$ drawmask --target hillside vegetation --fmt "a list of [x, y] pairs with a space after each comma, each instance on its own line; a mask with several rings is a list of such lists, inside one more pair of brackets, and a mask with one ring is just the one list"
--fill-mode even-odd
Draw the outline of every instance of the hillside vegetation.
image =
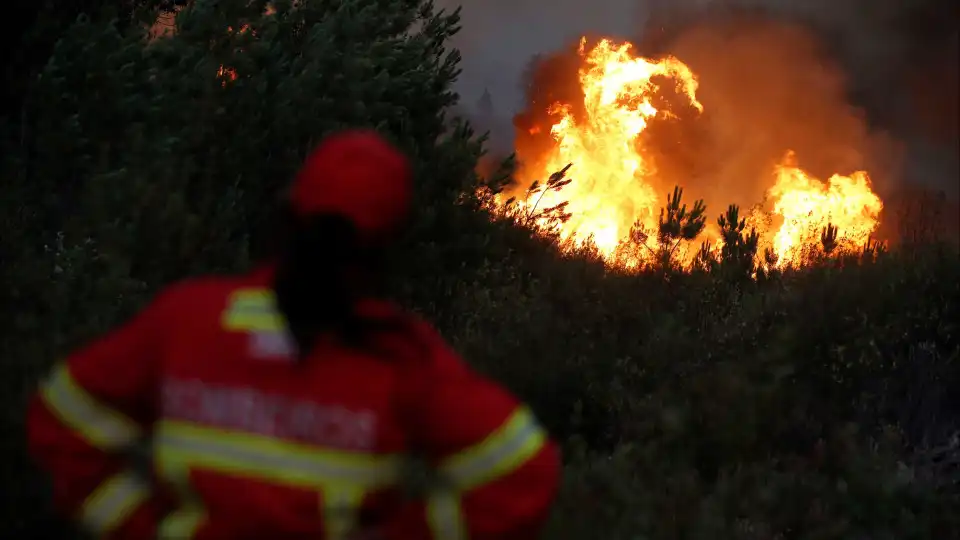
[[613, 269], [588, 248], [558, 250], [557, 241], [516, 216], [492, 210], [474, 172], [483, 140], [443, 111], [454, 104], [458, 54], [444, 46], [459, 24], [457, 14], [436, 12], [423, 0], [398, 0], [273, 2], [277, 13], [262, 17], [265, 2], [198, 1], [179, 15], [176, 35], [150, 40], [125, 10], [90, 11], [74, 22], [43, 11], [35, 24], [63, 31], [49, 58], [24, 71], [22, 107], [5, 116], [0, 235], [3, 398], [2, 472], [7, 483], [1, 520], [3, 538], [68, 538], [65, 528], [50, 518], [43, 479], [31, 469], [23, 448], [22, 421], [26, 397], [57, 358], [131, 314], [162, 285], [191, 274], [245, 270], [256, 257], [278, 193], [317, 138], [341, 126], [376, 126], [416, 157], [419, 192], [416, 220], [395, 256], [393, 292], [401, 301], [431, 320], [473, 365], [507, 384], [531, 404], [565, 447], [566, 480], [545, 538], [593, 540], [946, 539], [960, 532], [960, 397], [960, 336], [960, 259], [955, 248], [928, 239], [886, 251], [826, 255], [798, 270], [755, 272], [758, 257], [730, 209], [706, 208], [702, 219], [725, 218], [730, 247], [691, 271], [678, 271], [668, 260], [637, 272]]

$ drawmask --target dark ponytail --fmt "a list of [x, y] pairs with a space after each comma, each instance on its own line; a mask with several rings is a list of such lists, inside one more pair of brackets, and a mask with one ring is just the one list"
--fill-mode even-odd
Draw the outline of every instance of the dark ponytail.
[[330, 214], [318, 214], [303, 219], [286, 207], [281, 210], [278, 253], [274, 285], [278, 308], [286, 319], [289, 330], [297, 344], [302, 358], [309, 353], [320, 335], [331, 331], [352, 345], [362, 341], [363, 323], [356, 315], [354, 309], [357, 301], [375, 288], [378, 271], [378, 257], [375, 251], [362, 246], [355, 226], [346, 217]]

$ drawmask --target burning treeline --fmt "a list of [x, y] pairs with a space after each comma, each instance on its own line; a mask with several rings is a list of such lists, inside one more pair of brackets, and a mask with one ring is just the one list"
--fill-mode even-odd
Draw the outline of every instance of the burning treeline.
[[[799, 28], [763, 23], [752, 27], [696, 26], [671, 44], [673, 54], [644, 58], [629, 42], [582, 38], [575, 47], [535, 64], [528, 82], [528, 109], [517, 117], [516, 152], [521, 164], [515, 185], [499, 201], [513, 196], [521, 210], [535, 213], [559, 207], [566, 219], [558, 224], [553, 213], [535, 221], [553, 228], [570, 247], [590, 240], [608, 261], [632, 266], [650, 259], [667, 244], [680, 261], [688, 264], [700, 253], [720, 253], [724, 246], [721, 213], [727, 221], [742, 222], [742, 233], [756, 236], [756, 253], [775, 266], [801, 265], [807, 255], [827, 247], [841, 251], [863, 250], [877, 230], [883, 203], [873, 189], [871, 175], [877, 177], [876, 144], [856, 112], [845, 103], [842, 76], [823, 61], [810, 37]], [[662, 214], [675, 185], [684, 188], [684, 201], [695, 215], [706, 202], [706, 226], [692, 243], [663, 238]], [[217, 75], [226, 84], [237, 76], [231, 67], [222, 65]], [[546, 182], [557, 170], [567, 173], [566, 181]], [[171, 29], [159, 20], [153, 34], [162, 36]], [[228, 33], [244, 34], [249, 27], [227, 28]], [[526, 187], [537, 181], [541, 187], [531, 192]], [[736, 215], [727, 211], [730, 204], [738, 206]]]
[[[705, 27], [688, 32], [670, 47], [673, 54], [644, 59], [629, 42], [583, 38], [573, 49], [535, 63], [528, 82], [528, 109], [517, 117], [515, 147], [520, 166], [516, 183], [505, 195], [516, 198], [520, 207], [543, 209], [560, 205], [568, 220], [550, 225], [571, 246], [591, 239], [606, 260], [623, 262], [653, 252], [662, 210], [675, 186], [681, 186], [689, 214], [698, 198], [706, 203], [707, 226], [696, 242], [687, 242], [676, 251], [681, 261], [690, 262], [700, 249], [719, 251], [723, 245], [717, 218], [735, 203], [744, 222], [744, 235], [755, 229], [760, 255], [767, 251], [779, 266], [801, 264], [807, 253], [823, 250], [824, 236], [839, 250], [862, 250], [878, 227], [883, 203], [874, 191], [868, 166], [877, 147], [857, 113], [844, 102], [842, 76], [822, 62], [812, 41], [799, 29], [780, 26], [759, 26], [748, 30]], [[569, 165], [559, 189], [526, 190], [533, 181], [542, 183]]]

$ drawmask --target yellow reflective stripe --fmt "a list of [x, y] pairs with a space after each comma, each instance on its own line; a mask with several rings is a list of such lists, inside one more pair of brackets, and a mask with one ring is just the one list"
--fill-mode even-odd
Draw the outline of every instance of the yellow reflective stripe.
[[103, 482], [84, 502], [79, 512], [79, 520], [83, 527], [96, 536], [103, 536], [114, 530], [125, 522], [137, 508], [147, 501], [151, 493], [149, 484], [131, 470], [116, 474]]
[[228, 313], [223, 322], [224, 329], [231, 331], [273, 332], [282, 331], [285, 327], [285, 321], [281, 315], [275, 313], [271, 314], [242, 314]]
[[180, 508], [166, 516], [158, 525], [157, 540], [191, 540], [195, 535], [200, 525], [206, 518], [206, 513], [202, 501], [191, 486], [189, 466], [185, 462], [168, 459], [164, 459], [154, 450], [154, 468], [157, 474], [161, 478], [174, 489], [180, 499]]
[[529, 409], [521, 405], [501, 427], [482, 442], [444, 460], [439, 467], [440, 474], [457, 488], [463, 490], [469, 490], [515, 470], [532, 457], [542, 448], [547, 438], [545, 431], [541, 428]]
[[156, 540], [191, 540], [195, 535], [200, 525], [205, 518], [205, 514], [202, 508], [189, 507], [185, 507], [174, 512], [165, 517], [160, 523], [157, 530]]
[[114, 450], [132, 445], [143, 433], [135, 422], [119, 412], [102, 405], [76, 382], [70, 373], [68, 364], [63, 363], [57, 367], [48, 381], [43, 384], [40, 390], [41, 397], [49, 408], [63, 423], [85, 439], [89, 444], [104, 450]]
[[275, 300], [275, 295], [271, 289], [263, 287], [253, 287], [249, 288], [238, 289], [232, 292], [230, 296], [231, 303], [239, 305], [249, 304], [254, 305], [272, 304]]
[[326, 540], [344, 540], [356, 532], [358, 513], [365, 493], [364, 489], [346, 485], [332, 485], [322, 488], [321, 499]]
[[285, 328], [285, 321], [282, 315], [276, 309], [274, 293], [270, 290], [263, 288], [252, 288], [234, 291], [231, 295], [227, 307], [222, 316], [222, 325], [226, 330], [241, 331], [278, 331]]
[[449, 489], [440, 489], [429, 494], [427, 498], [427, 521], [434, 540], [468, 540], [468, 534], [458, 495]]
[[278, 484], [302, 487], [321, 487], [329, 485], [353, 486], [357, 488], [374, 489], [395, 484], [399, 481], [401, 460], [399, 456], [366, 454], [332, 450], [247, 433], [210, 428], [183, 422], [165, 420], [158, 423], [155, 438], [155, 450], [160, 461], [172, 460], [222, 473], [257, 478]]

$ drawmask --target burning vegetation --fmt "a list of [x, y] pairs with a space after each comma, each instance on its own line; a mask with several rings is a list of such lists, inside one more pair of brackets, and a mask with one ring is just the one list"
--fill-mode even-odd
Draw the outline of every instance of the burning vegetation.
[[[628, 42], [582, 37], [574, 50], [545, 59], [533, 65], [527, 110], [516, 118], [515, 150], [520, 163], [512, 185], [491, 199], [493, 209], [518, 218], [558, 238], [563, 249], [593, 248], [610, 265], [627, 268], [666, 263], [685, 267], [708, 264], [736, 252], [752, 260], [751, 267], [796, 267], [828, 254], [873, 251], [884, 205], [862, 160], [866, 138], [859, 120], [835, 110], [838, 79], [830, 74], [815, 80], [790, 79], [798, 73], [808, 73], [816, 62], [802, 32], [794, 28], [760, 28], [749, 33], [737, 32], [737, 43], [716, 42], [716, 35], [693, 32], [674, 45], [682, 54], [645, 58]], [[222, 64], [216, 74], [225, 86], [238, 77], [234, 68]], [[158, 22], [153, 35], [170, 34], [171, 20]], [[227, 28], [228, 34], [252, 34], [249, 24]], [[697, 67], [680, 59], [692, 51]], [[264, 15], [275, 13], [269, 4]]]
[[[721, 114], [710, 118], [710, 103], [700, 98], [702, 82], [694, 69], [673, 55], [650, 60], [635, 53], [631, 43], [581, 38], [575, 55], [560, 55], [540, 63], [534, 72], [528, 110], [517, 117], [516, 153], [520, 163], [515, 184], [496, 197], [496, 208], [524, 217], [546, 232], [556, 234], [567, 249], [592, 245], [606, 261], [617, 266], [638, 267], [665, 256], [683, 267], [713, 259], [741, 244], [763, 266], [799, 266], [812, 256], [875, 247], [871, 239], [878, 227], [883, 204], [866, 170], [841, 170], [822, 177], [802, 168], [804, 145], [781, 147], [774, 158], [771, 153], [780, 138], [777, 132], [793, 126], [742, 118], [754, 132], [732, 138], [715, 126], [740, 120], [722, 116], [732, 108], [719, 99]], [[762, 148], [762, 151], [732, 150], [716, 161], [718, 147]], [[725, 210], [719, 219], [707, 219], [719, 202]], [[698, 200], [685, 204], [684, 190]], [[711, 137], [725, 139], [721, 145], [707, 142]], [[756, 177], [731, 179], [737, 173]], [[810, 110], [799, 114], [818, 114], [822, 111]], [[822, 136], [829, 144], [830, 132]], [[761, 90], [755, 99], [765, 99]]]

